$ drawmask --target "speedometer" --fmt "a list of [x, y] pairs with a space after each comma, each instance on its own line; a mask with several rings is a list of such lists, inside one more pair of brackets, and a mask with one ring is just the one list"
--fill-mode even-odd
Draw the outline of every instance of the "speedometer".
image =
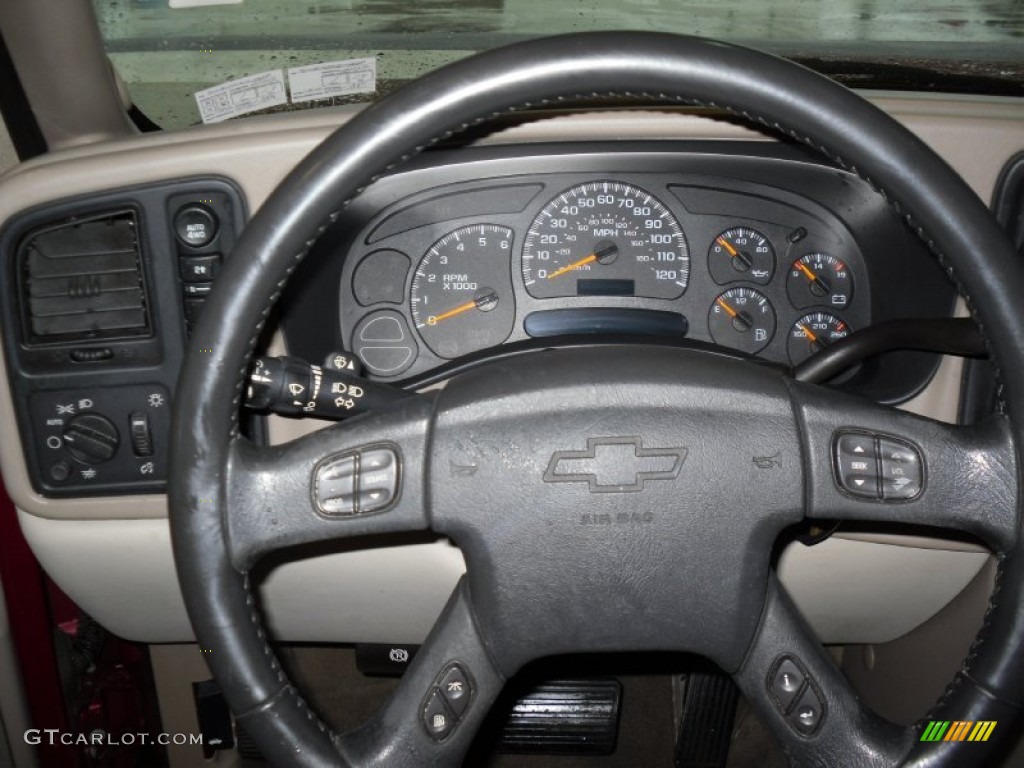
[[532, 223], [524, 243], [522, 257], [522, 274], [527, 291], [536, 298], [575, 296], [635, 296], [660, 299], [673, 299], [682, 295], [688, 284], [690, 264], [687, 242], [677, 219], [657, 198], [640, 188], [616, 181], [599, 181], [574, 186], [548, 202]]

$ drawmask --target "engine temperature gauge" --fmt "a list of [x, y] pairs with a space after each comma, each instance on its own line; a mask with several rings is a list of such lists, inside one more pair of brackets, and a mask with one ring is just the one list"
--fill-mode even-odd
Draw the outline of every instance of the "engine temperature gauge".
[[834, 256], [822, 253], [812, 253], [802, 257], [792, 264], [787, 281], [787, 289], [790, 300], [797, 309], [802, 309], [817, 305], [826, 305], [838, 309], [844, 309], [849, 305], [853, 294], [853, 280], [849, 267], [845, 262]]
[[759, 292], [750, 288], [740, 287], [728, 290], [716, 298], [709, 311], [709, 332], [715, 343], [733, 348], [751, 354], [755, 354], [766, 346], [774, 335], [776, 327], [776, 314], [769, 300]]
[[832, 343], [848, 336], [852, 329], [840, 318], [828, 312], [813, 312], [802, 317], [796, 322], [790, 331], [787, 343], [787, 350], [792, 365], [797, 366], [813, 354], [825, 348]]

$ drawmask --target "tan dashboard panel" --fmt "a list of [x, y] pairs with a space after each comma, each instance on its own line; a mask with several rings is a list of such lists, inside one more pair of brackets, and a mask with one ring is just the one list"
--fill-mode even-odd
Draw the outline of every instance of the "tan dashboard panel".
[[[419, 643], [425, 637], [465, 568], [460, 552], [445, 540], [401, 546], [346, 551], [290, 562], [267, 573], [259, 581], [262, 607], [277, 637], [294, 641], [325, 641]], [[178, 642], [194, 640], [177, 581], [171, 550], [169, 526], [166, 520], [53, 521], [19, 512], [23, 533], [49, 574], [79, 606], [110, 630], [125, 638], [146, 642]]]

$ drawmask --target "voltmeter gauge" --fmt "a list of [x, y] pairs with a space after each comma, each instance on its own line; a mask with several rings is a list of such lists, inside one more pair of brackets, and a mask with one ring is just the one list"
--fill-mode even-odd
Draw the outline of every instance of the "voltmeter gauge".
[[740, 280], [765, 285], [771, 280], [775, 267], [775, 253], [768, 239], [758, 231], [748, 227], [733, 227], [719, 234], [713, 241], [709, 249], [708, 260], [709, 272], [716, 283], [723, 284]]
[[750, 288], [739, 287], [728, 290], [717, 297], [709, 310], [709, 332], [715, 343], [752, 354], [759, 352], [771, 341], [776, 329], [776, 315], [770, 301], [758, 291]]
[[852, 274], [846, 262], [834, 256], [823, 253], [811, 253], [800, 258], [792, 264], [787, 281], [787, 291], [793, 306], [799, 309], [825, 305], [837, 309], [846, 309], [852, 300], [854, 287]]
[[851, 329], [842, 319], [828, 312], [819, 311], [808, 314], [802, 317], [795, 323], [790, 331], [787, 346], [788, 355], [792, 365], [796, 366], [815, 353], [850, 334]]

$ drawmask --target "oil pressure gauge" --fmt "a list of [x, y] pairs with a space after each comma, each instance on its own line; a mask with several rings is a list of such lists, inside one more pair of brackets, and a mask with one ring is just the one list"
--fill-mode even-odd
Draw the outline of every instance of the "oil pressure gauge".
[[709, 332], [715, 343], [755, 355], [768, 344], [774, 335], [776, 327], [776, 314], [769, 300], [757, 290], [744, 287], [729, 289], [716, 298], [709, 311]]
[[708, 252], [708, 264], [710, 273], [715, 282], [722, 284], [742, 280], [764, 285], [771, 280], [775, 267], [775, 253], [768, 239], [757, 230], [747, 227], [733, 227], [721, 233], [713, 240]]

